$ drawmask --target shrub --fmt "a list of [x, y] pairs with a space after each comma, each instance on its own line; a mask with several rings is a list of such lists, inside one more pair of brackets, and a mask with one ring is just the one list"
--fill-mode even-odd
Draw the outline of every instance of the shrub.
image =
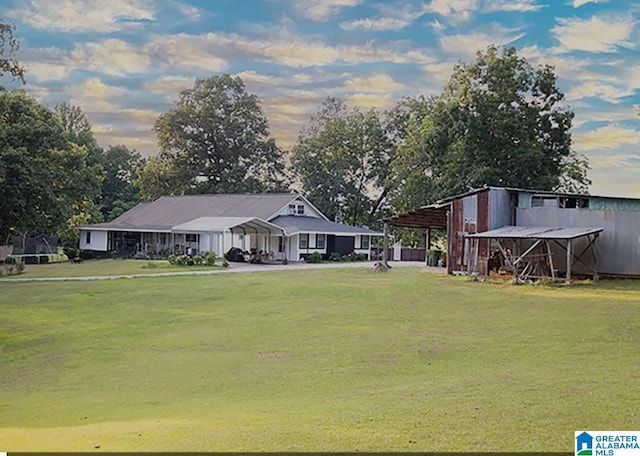
[[343, 259], [341, 255], [337, 252], [332, 252], [329, 257], [329, 260], [332, 261], [342, 261]]
[[203, 257], [199, 255], [197, 255], [193, 257], [193, 263], [198, 266], [203, 264]]
[[[204, 263], [208, 266], [214, 266], [217, 260], [217, 255], [213, 252], [207, 252], [204, 256]], [[225, 257], [225, 261], [227, 261], [226, 259]]]
[[172, 254], [167, 257], [168, 262], [172, 265], [175, 265], [177, 260], [177, 259], [176, 255]]
[[93, 251], [89, 250], [80, 250], [79, 253], [79, 258], [83, 260], [87, 260], [92, 259], [94, 258], [94, 254]]
[[186, 255], [180, 255], [175, 258], [175, 264], [181, 266], [187, 265], [187, 264], [190, 259], [191, 258]]
[[227, 258], [225, 258], [222, 264], [222, 266], [226, 268], [227, 267], [229, 266], [229, 262], [225, 259]]
[[307, 262], [312, 263], [320, 263], [322, 260], [322, 254], [318, 252], [314, 252], [307, 258]]

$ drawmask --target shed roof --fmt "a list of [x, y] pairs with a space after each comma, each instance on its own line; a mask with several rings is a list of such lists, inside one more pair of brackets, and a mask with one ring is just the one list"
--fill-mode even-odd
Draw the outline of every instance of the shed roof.
[[501, 239], [573, 239], [590, 235], [602, 232], [604, 228], [598, 227], [548, 227], [526, 226], [504, 226], [500, 228], [483, 232], [464, 235], [468, 238]]

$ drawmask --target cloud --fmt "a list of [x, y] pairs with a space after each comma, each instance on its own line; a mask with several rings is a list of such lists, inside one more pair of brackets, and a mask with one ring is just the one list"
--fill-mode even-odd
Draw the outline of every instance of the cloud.
[[635, 129], [616, 125], [605, 126], [586, 132], [574, 132], [572, 135], [574, 147], [577, 151], [600, 150], [614, 150], [627, 145], [640, 146], [640, 131]]
[[599, 98], [610, 103], [616, 104], [620, 102], [622, 98], [629, 96], [634, 95], [635, 90], [621, 87], [610, 83], [590, 80], [585, 82], [573, 85], [566, 95], [567, 100], [576, 100], [584, 98]]
[[160, 93], [171, 94], [171, 96], [175, 98], [183, 90], [193, 87], [195, 82], [194, 78], [179, 76], [165, 76], [155, 80], [146, 82], [145, 82], [143, 86], [145, 90], [149, 90], [155, 93]]
[[418, 18], [424, 14], [424, 10], [420, 9], [416, 10], [413, 5], [384, 4], [382, 3], [375, 6], [378, 9], [382, 16], [378, 18], [368, 18], [358, 19], [353, 21], [340, 23], [340, 27], [344, 30], [354, 30], [358, 29], [375, 31], [394, 30], [399, 30], [411, 24]]
[[172, 35], [162, 35], [154, 36], [143, 48], [143, 52], [148, 55], [165, 70], [172, 70], [179, 69], [183, 72], [185, 68], [203, 70], [215, 73], [228, 71], [228, 62], [212, 51], [217, 49], [216, 45], [219, 41], [214, 34], [197, 35], [179, 34]]
[[299, 14], [308, 19], [321, 22], [325, 22], [331, 17], [339, 13], [344, 7], [354, 7], [361, 3], [361, 0], [298, 0], [295, 5], [295, 8]]
[[134, 28], [155, 19], [156, 13], [153, 3], [145, 0], [111, 0], [107, 1], [97, 0], [31, 0], [24, 3], [21, 9], [10, 10], [5, 14], [14, 19], [19, 20], [37, 29], [50, 30], [58, 30], [70, 32], [98, 32], [105, 33]]
[[593, 3], [597, 3], [595, 4], [602, 3], [606, 3], [610, 1], [611, 0], [573, 0], [573, 6], [574, 8], [578, 8], [586, 4]]
[[340, 27], [345, 30], [354, 30], [358, 29], [369, 30], [399, 30], [411, 24], [412, 22], [404, 19], [385, 17], [384, 18], [372, 19], [361, 19], [349, 22], [344, 22], [340, 23]]
[[538, 11], [545, 7], [544, 5], [540, 5], [536, 3], [536, 0], [495, 0], [491, 1], [485, 1], [482, 10], [483, 13], [500, 12], [527, 12]]
[[429, 89], [423, 91], [426, 93], [439, 94], [447, 84], [453, 72], [456, 62], [450, 61], [452, 62], [444, 62], [428, 64], [423, 66], [423, 70], [428, 77], [429, 83]]
[[66, 93], [71, 96], [71, 104], [80, 106], [85, 112], [106, 111], [116, 111], [117, 107], [113, 102], [114, 98], [122, 97], [128, 93], [128, 90], [123, 88], [106, 84], [97, 78], [92, 78], [85, 80], [81, 85], [70, 86], [65, 89]]
[[493, 24], [488, 30], [484, 31], [477, 29], [473, 32], [468, 34], [446, 35], [440, 37], [440, 46], [446, 53], [461, 57], [466, 60], [475, 60], [477, 50], [485, 50], [489, 45], [505, 46], [521, 38], [524, 34], [518, 30], [505, 28], [498, 24]]
[[346, 81], [345, 86], [346, 89], [360, 92], [373, 93], [387, 93], [399, 90], [404, 89], [406, 86], [393, 80], [388, 74], [379, 74], [366, 78], [357, 77]]
[[471, 18], [473, 13], [479, 9], [479, 0], [433, 0], [424, 6], [424, 10], [427, 12], [435, 13], [448, 18], [456, 22], [468, 22]]
[[107, 39], [100, 42], [92, 42], [76, 46], [71, 53], [70, 58], [74, 63], [76, 67], [110, 75], [122, 75], [134, 73], [144, 73], [149, 67], [151, 62], [148, 53], [142, 49], [135, 47], [120, 39]]
[[368, 109], [373, 108], [383, 110], [388, 109], [396, 105], [397, 101], [389, 93], [382, 96], [378, 94], [366, 93], [356, 93], [345, 98], [347, 105], [360, 108]]
[[569, 18], [558, 18], [556, 27], [551, 28], [551, 32], [561, 45], [554, 50], [561, 53], [573, 51], [600, 52], [614, 52], [618, 47], [635, 48], [634, 42], [630, 40], [636, 21], [631, 17], [613, 16], [604, 18], [604, 17], [593, 16], [589, 19]]

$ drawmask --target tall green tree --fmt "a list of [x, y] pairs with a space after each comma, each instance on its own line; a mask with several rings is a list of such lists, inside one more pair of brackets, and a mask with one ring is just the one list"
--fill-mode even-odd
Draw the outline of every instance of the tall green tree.
[[101, 211], [105, 220], [112, 220], [126, 211], [130, 209], [141, 201], [140, 192], [138, 188], [134, 185], [138, 168], [142, 165], [143, 161], [141, 156], [138, 152], [130, 150], [125, 145], [110, 146], [104, 153], [103, 162], [105, 174], [102, 184], [102, 198]]
[[[556, 84], [556, 76], [550, 66], [533, 67], [512, 48], [499, 49], [491, 45], [483, 52], [478, 52], [476, 61], [470, 64], [462, 63], [456, 66], [443, 94], [434, 101], [427, 116], [409, 126], [406, 140], [398, 146], [394, 170], [405, 175], [405, 179], [432, 188], [431, 196], [423, 204], [441, 197], [488, 185], [520, 187], [544, 190], [586, 191], [590, 182], [587, 176], [588, 162], [572, 150], [570, 130], [574, 113], [561, 105], [564, 96]], [[410, 184], [401, 190], [409, 195], [414, 191]]]
[[24, 85], [26, 71], [24, 67], [16, 60], [15, 55], [19, 48], [19, 42], [14, 35], [15, 29], [13, 25], [0, 20], [0, 76], [9, 75], [14, 79], [19, 79]]
[[91, 124], [85, 114], [80, 107], [63, 102], [57, 105], [54, 110], [62, 127], [64, 135], [68, 141], [79, 146], [85, 147], [89, 165], [93, 166], [98, 165], [103, 166], [103, 150], [98, 144], [93, 133]]
[[282, 189], [284, 165], [283, 155], [270, 134], [267, 120], [260, 106], [257, 96], [246, 92], [244, 84], [240, 78], [224, 75], [196, 80], [194, 87], [182, 92], [176, 107], [161, 115], [155, 124], [161, 150], [160, 159], [169, 163], [165, 166], [156, 167], [155, 172], [164, 168], [178, 171], [165, 178], [173, 194], [190, 193], [214, 193], [261, 192]]
[[356, 109], [349, 110], [343, 100], [329, 98], [324, 103], [320, 111], [301, 132], [292, 152], [292, 170], [301, 184], [303, 193], [327, 216], [334, 219], [340, 219], [349, 224], [372, 224], [378, 221], [378, 215], [385, 202], [388, 191], [386, 178], [389, 171], [389, 160], [391, 148], [378, 113], [374, 110], [363, 113]]
[[55, 113], [21, 91], [0, 93], [0, 215], [0, 239], [4, 240], [11, 233], [57, 233], [66, 228], [70, 219], [86, 209], [86, 204], [96, 198], [100, 190], [100, 180], [91, 167], [87, 165], [86, 149], [69, 143], [66, 139], [61, 125]]

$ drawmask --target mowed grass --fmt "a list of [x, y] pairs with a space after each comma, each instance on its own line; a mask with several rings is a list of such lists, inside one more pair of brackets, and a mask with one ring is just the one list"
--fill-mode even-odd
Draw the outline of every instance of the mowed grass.
[[575, 430], [637, 430], [640, 419], [640, 282], [612, 282], [564, 288], [483, 284], [402, 267], [382, 275], [363, 269], [307, 270], [86, 282], [0, 283], [0, 442], [3, 451], [461, 451], [573, 451]]
[[221, 269], [221, 258], [215, 266], [187, 266], [171, 265], [168, 261], [164, 260], [102, 259], [85, 260], [80, 263], [74, 263], [67, 261], [58, 263], [36, 264], [25, 265], [24, 273], [11, 276], [5, 276], [5, 278], [41, 278], [64, 277], [113, 276], [126, 275], [154, 274], [168, 272], [203, 271]]

